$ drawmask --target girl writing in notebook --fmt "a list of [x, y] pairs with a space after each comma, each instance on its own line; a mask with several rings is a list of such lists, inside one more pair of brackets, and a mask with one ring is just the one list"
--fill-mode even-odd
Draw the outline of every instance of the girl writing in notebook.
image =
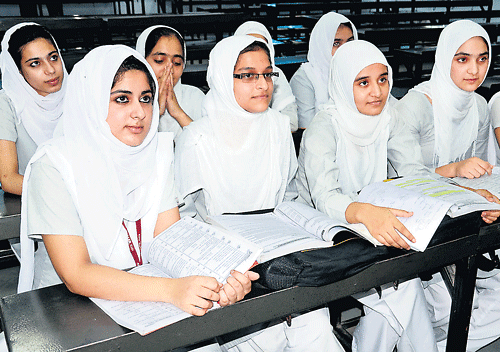
[[[272, 208], [283, 201], [296, 197], [294, 180], [297, 164], [290, 128], [289, 118], [270, 108], [275, 76], [268, 46], [263, 40], [245, 35], [228, 37], [219, 42], [210, 53], [207, 80], [210, 87], [203, 105], [203, 117], [185, 128], [176, 145], [176, 182], [182, 197], [192, 196], [198, 213], [202, 218], [229, 212], [241, 212]], [[284, 321], [273, 322], [271, 326], [227, 343], [223, 347], [230, 351], [342, 351], [342, 347], [333, 335], [327, 308], [322, 308], [293, 318], [290, 326]]]
[[[155, 77], [144, 58], [134, 50], [122, 45], [97, 47], [84, 57], [74, 68], [68, 79], [68, 89], [62, 117], [62, 135], [42, 145], [31, 160], [25, 176], [22, 206], [21, 242], [22, 254], [18, 291], [21, 292], [63, 282], [70, 291], [86, 296], [114, 300], [168, 302], [193, 315], [202, 315], [217, 301], [224, 305], [236, 302], [249, 292], [252, 279], [259, 275], [251, 272], [244, 274], [235, 272], [224, 287], [213, 278], [200, 276], [172, 279], [134, 275], [122, 270], [142, 264], [143, 249], [148, 247], [153, 238], [180, 218], [175, 197], [173, 175], [173, 146], [171, 133], [157, 133], [159, 118]], [[218, 344], [207, 346], [208, 350], [220, 350]], [[38, 240], [38, 250], [34, 252], [34, 242]]]
[[7, 30], [2, 40], [0, 58], [0, 69], [2, 73], [2, 89], [0, 93], [0, 180], [3, 190], [7, 192], [20, 195], [22, 190], [23, 176], [29, 160], [36, 150], [37, 146], [51, 138], [61, 115], [67, 73], [58, 48], [51, 34], [43, 27], [35, 23], [20, 23]]
[[160, 116], [159, 131], [165, 131], [174, 132], [176, 138], [181, 132], [183, 127], [187, 126], [191, 121], [201, 118], [201, 103], [204, 97], [203, 92], [198, 88], [190, 85], [182, 84], [181, 79], [186, 63], [186, 47], [184, 39], [177, 30], [167, 26], [161, 25], [156, 25], [148, 28], [142, 32], [137, 41], [136, 48], [146, 59], [153, 69], [159, 84], [159, 94]]
[[328, 87], [330, 60], [340, 46], [349, 41], [357, 39], [357, 31], [353, 23], [346, 17], [333, 11], [322, 16], [315, 25], [311, 33], [309, 41], [309, 48], [307, 56], [308, 62], [301, 65], [292, 77], [290, 83], [293, 92], [296, 98], [298, 109], [299, 128], [307, 128], [314, 115], [319, 111], [321, 105], [327, 103], [329, 98], [328, 93]]
[[[316, 115], [304, 133], [300, 149], [297, 182], [300, 200], [309, 204], [333, 218], [346, 222], [364, 224], [375, 238], [385, 245], [409, 250], [409, 246], [403, 239], [414, 241], [414, 237], [396, 217], [408, 217], [413, 214], [404, 210], [384, 208], [358, 202], [357, 192], [367, 185], [387, 178], [387, 160], [391, 161], [401, 175], [407, 175], [430, 172], [422, 162], [419, 148], [407, 131], [402, 120], [392, 113], [387, 102], [392, 84], [392, 70], [383, 54], [371, 43], [360, 40], [347, 43], [338, 49], [331, 62], [329, 85], [330, 102]], [[380, 297], [374, 289], [354, 296], [364, 305], [364, 314], [353, 334], [353, 351], [393, 351], [396, 346], [399, 352], [412, 351], [437, 351], [436, 344], [426, 307], [425, 299], [420, 278], [400, 283], [398, 287], [384, 286]]]
[[[441, 33], [437, 44], [435, 61], [430, 80], [413, 87], [395, 106], [399, 115], [407, 122], [407, 127], [419, 144], [425, 165], [433, 169], [442, 176], [475, 178], [491, 173], [493, 166], [487, 161], [487, 150], [490, 121], [486, 100], [475, 92], [485, 79], [490, 65], [491, 46], [488, 34], [479, 24], [469, 20], [461, 20], [448, 25]], [[488, 272], [479, 271], [476, 283], [476, 295], [468, 338], [468, 350], [475, 350], [499, 337], [500, 333], [500, 284], [499, 270]], [[430, 306], [439, 349], [444, 350], [446, 346], [446, 339], [451, 303], [451, 298], [439, 273], [434, 275], [433, 279], [425, 283], [426, 287], [425, 293]], [[486, 223], [496, 221], [499, 211], [484, 211], [481, 216]], [[499, 202], [497, 198], [481, 190], [477, 191], [491, 201]]]

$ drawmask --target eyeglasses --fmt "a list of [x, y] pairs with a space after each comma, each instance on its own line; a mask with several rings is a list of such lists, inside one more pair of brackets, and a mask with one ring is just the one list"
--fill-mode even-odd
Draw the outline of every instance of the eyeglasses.
[[258, 78], [262, 75], [267, 82], [271, 82], [273, 77], [279, 77], [279, 72], [268, 72], [266, 73], [249, 73], [233, 74], [233, 78], [241, 79], [243, 83], [255, 83], [260, 79]]

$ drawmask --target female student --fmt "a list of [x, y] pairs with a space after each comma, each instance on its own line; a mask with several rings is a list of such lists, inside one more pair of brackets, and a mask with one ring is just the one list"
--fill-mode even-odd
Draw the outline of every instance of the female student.
[[[293, 180], [296, 172], [297, 163], [288, 118], [269, 107], [272, 97], [274, 72], [269, 50], [264, 41], [247, 35], [228, 37], [219, 42], [210, 53], [207, 79], [210, 89], [204, 102], [202, 118], [185, 128], [176, 145], [176, 183], [183, 198], [192, 194], [199, 214], [204, 218], [208, 215], [273, 208], [284, 200], [294, 198], [296, 194]], [[334, 337], [329, 320], [328, 311], [324, 308], [294, 317], [290, 326], [281, 321], [272, 326], [228, 343], [224, 347], [231, 351], [342, 351], [342, 347]]]
[[267, 28], [261, 23], [254, 21], [247, 21], [238, 27], [233, 35], [251, 35], [265, 41], [269, 47], [272, 63], [274, 67], [274, 71], [278, 72], [279, 74], [274, 85], [273, 95], [271, 100], [270, 107], [285, 115], [289, 116], [290, 120], [291, 131], [295, 132], [298, 128], [297, 104], [295, 102], [295, 96], [294, 96], [289, 83], [285, 75], [281, 69], [274, 64], [275, 54], [272, 38]]
[[[384, 245], [410, 249], [401, 236], [413, 241], [413, 237], [397, 218], [413, 215], [403, 210], [379, 207], [357, 201], [357, 192], [367, 185], [387, 178], [387, 160], [391, 161], [401, 176], [429, 172], [422, 164], [417, 145], [406, 131], [403, 121], [392, 114], [387, 103], [392, 83], [392, 70], [383, 54], [373, 44], [360, 40], [347, 43], [337, 50], [331, 64], [329, 87], [331, 101], [315, 117], [304, 133], [301, 145], [297, 178], [299, 199], [313, 206], [333, 218], [350, 223], [363, 223], [374, 237]], [[396, 346], [398, 351], [436, 351], [436, 344], [426, 307], [424, 293], [419, 279], [414, 279], [399, 284], [398, 288], [384, 287], [380, 298], [374, 289], [354, 296], [364, 304], [364, 314], [354, 332], [353, 351], [393, 351]]]
[[2, 89], [0, 93], [0, 182], [4, 191], [20, 195], [22, 190], [23, 177], [28, 161], [35, 152], [38, 145], [51, 138], [62, 111], [62, 105], [65, 88], [65, 78], [67, 74], [63, 61], [53, 37], [45, 28], [35, 23], [21, 23], [8, 29], [1, 43], [0, 64], [0, 69], [2, 73]]
[[[329, 98], [328, 91], [329, 70], [331, 58], [339, 47], [345, 43], [352, 40], [357, 39], [357, 31], [354, 25], [349, 19], [342, 15], [334, 12], [330, 12], [322, 16], [315, 25], [311, 33], [309, 43], [309, 50], [307, 56], [308, 62], [301, 65], [292, 77], [290, 83], [293, 92], [296, 98], [298, 109], [299, 128], [307, 128], [311, 120], [320, 109], [320, 105], [327, 103]], [[350, 58], [350, 62], [358, 58]]]
[[[400, 116], [406, 121], [408, 128], [420, 145], [425, 165], [442, 176], [475, 178], [492, 171], [492, 165], [487, 162], [487, 148], [490, 123], [486, 100], [475, 92], [485, 79], [490, 63], [491, 44], [488, 34], [479, 24], [469, 20], [460, 20], [448, 25], [442, 32], [438, 41], [435, 61], [430, 80], [422, 83], [410, 90], [395, 106]], [[475, 350], [499, 337], [500, 333], [500, 299], [494, 297], [500, 297], [500, 274], [495, 270], [487, 273], [481, 272], [477, 275], [482, 278], [476, 281], [476, 295], [469, 333], [468, 350]], [[432, 319], [435, 329], [439, 348], [444, 350], [451, 303], [449, 295], [440, 275], [436, 274], [432, 280], [426, 283], [426, 297], [432, 308]], [[498, 218], [498, 211], [482, 212], [483, 221], [490, 223]], [[497, 198], [489, 197], [490, 200], [498, 202]]]
[[169, 26], [157, 25], [148, 28], [142, 32], [137, 41], [136, 50], [144, 56], [153, 69], [159, 84], [160, 123], [159, 130], [174, 132], [176, 138], [182, 132], [182, 128], [186, 126], [193, 120], [201, 118], [201, 103], [204, 98], [203, 92], [196, 87], [181, 83], [181, 77], [185, 67], [186, 57], [186, 47], [184, 39], [179, 32]]
[[[97, 47], [75, 66], [68, 79], [68, 88], [62, 120], [62, 136], [43, 144], [30, 161], [24, 182], [21, 232], [22, 258], [18, 290], [21, 292], [62, 282], [73, 292], [86, 296], [115, 300], [168, 302], [193, 315], [202, 315], [218, 300], [224, 305], [233, 303], [249, 292], [255, 273], [234, 273], [224, 287], [213, 278], [198, 276], [175, 279], [138, 276], [122, 270], [142, 264], [143, 248], [147, 248], [154, 237], [180, 218], [174, 193], [172, 135], [157, 132], [159, 117], [154, 73], [141, 55], [132, 49], [121, 45]], [[41, 234], [43, 241], [38, 241], [38, 250], [33, 254], [34, 243]]]

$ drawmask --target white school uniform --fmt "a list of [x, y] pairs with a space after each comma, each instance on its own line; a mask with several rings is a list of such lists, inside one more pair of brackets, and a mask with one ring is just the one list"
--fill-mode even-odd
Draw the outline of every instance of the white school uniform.
[[[159, 213], [176, 207], [175, 190], [173, 179], [173, 136], [169, 133], [157, 133], [158, 113], [157, 94], [155, 94], [151, 127], [143, 142], [137, 146], [128, 146], [114, 137], [106, 121], [109, 104], [109, 94], [114, 76], [122, 62], [129, 56], [133, 56], [146, 64], [145, 60], [137, 51], [122, 45], [96, 47], [77, 64], [68, 78], [68, 91], [62, 117], [62, 135], [42, 144], [28, 164], [23, 185], [21, 223], [21, 246], [22, 254], [18, 293], [61, 282], [52, 267], [43, 245], [34, 253], [34, 242], [39, 234], [83, 236], [91, 262], [119, 269], [126, 269], [137, 265], [129, 248], [127, 232], [122, 223], [127, 227], [132, 241], [141, 256], [146, 253], [151, 242]], [[138, 245], [134, 223], [140, 219], [142, 229], [142, 249]], [[218, 344], [211, 343], [197, 351], [220, 351]], [[150, 68], [150, 73], [154, 78], [154, 73]]]
[[[456, 87], [449, 74], [453, 55], [464, 42], [473, 37], [480, 36], [486, 39], [491, 54], [490, 40], [487, 33], [480, 25], [468, 20], [461, 20], [449, 25], [445, 28], [440, 36], [436, 52], [436, 58], [430, 81], [422, 83], [411, 90], [395, 106], [398, 113], [406, 122], [411, 132], [420, 145], [425, 165], [433, 169], [446, 164], [463, 160], [475, 156], [487, 161], [488, 140], [490, 127], [489, 113], [485, 99], [474, 92], [466, 92]], [[477, 281], [467, 345], [467, 351], [474, 351], [500, 337], [500, 270], [488, 272], [479, 271]], [[451, 298], [439, 272], [429, 282], [424, 282], [425, 292], [440, 352], [446, 349], [446, 339], [451, 306]], [[426, 95], [432, 99], [432, 104], [427, 100]]]
[[[205, 95], [199, 88], [185, 84], [181, 84], [182, 76], [174, 87], [174, 92], [179, 105], [190, 118], [194, 121], [201, 118], [201, 112], [202, 102], [205, 96]], [[174, 132], [174, 141], [181, 134], [182, 128], [176, 120], [165, 110], [164, 114], [160, 116], [160, 120], [158, 128], [160, 132]], [[147, 28], [139, 35], [136, 45], [136, 50], [144, 56], [145, 56], [145, 48], [148, 37], [153, 30], [159, 28], [167, 28], [177, 33], [181, 37], [182, 37], [178, 31], [171, 27], [162, 25], [156, 25]], [[184, 60], [184, 67], [185, 69], [186, 57], [186, 46], [184, 42], [183, 50]]]
[[[175, 162], [176, 183], [183, 197], [195, 194], [197, 207], [207, 215], [272, 208], [284, 200], [296, 196], [295, 186], [293, 181], [297, 166], [288, 118], [270, 108], [261, 113], [250, 113], [241, 108], [236, 101], [233, 90], [233, 69], [241, 50], [255, 41], [263, 41], [247, 35], [225, 38], [215, 46], [210, 55], [207, 79], [210, 86], [204, 105], [204, 117], [185, 128], [176, 145]], [[225, 344], [223, 348], [231, 352], [262, 351], [343, 351], [333, 333], [327, 308], [323, 308], [293, 318], [291, 328], [284, 322], [276, 322], [273, 326]]]
[[354, 40], [358, 38], [357, 31], [353, 23], [346, 17], [333, 11], [322, 16], [315, 25], [311, 33], [309, 41], [309, 48], [307, 56], [308, 63], [302, 64], [290, 80], [290, 85], [296, 98], [298, 110], [299, 128], [307, 128], [315, 115], [320, 109], [321, 105], [327, 103], [329, 99], [328, 92], [328, 84], [330, 63], [332, 56], [331, 54], [337, 30], [342, 23], [350, 23], [353, 31]]
[[260, 34], [265, 38], [270, 52], [274, 71], [280, 73], [274, 84], [273, 95], [270, 105], [270, 107], [289, 117], [290, 119], [290, 126], [292, 133], [298, 129], [298, 122], [297, 107], [293, 93], [289, 83], [285, 75], [281, 69], [275, 65], [274, 60], [275, 56], [275, 52], [272, 38], [267, 28], [261, 23], [254, 21], [247, 21], [238, 27], [233, 35], [243, 35]]
[[[351, 203], [357, 201], [357, 191], [370, 183], [383, 180], [387, 177], [386, 160], [390, 160], [401, 175], [429, 173], [428, 169], [423, 166], [417, 146], [405, 129], [404, 122], [391, 112], [387, 103], [380, 115], [369, 116], [359, 113], [354, 102], [353, 91], [353, 82], [358, 73], [364, 68], [375, 63], [381, 63], [388, 67], [390, 85], [392, 86], [392, 71], [382, 53], [373, 45], [364, 41], [354, 41], [345, 44], [338, 49], [332, 61], [331, 75], [336, 78], [331, 80], [329, 90], [332, 101], [318, 113], [304, 133], [299, 156], [299, 167], [297, 181], [299, 199], [315, 207], [333, 218], [346, 222], [345, 211]], [[437, 351], [431, 324], [426, 309], [424, 293], [419, 279], [413, 279], [400, 284], [397, 290], [385, 284], [380, 299], [375, 289], [354, 295], [364, 306], [365, 314], [354, 332], [353, 351], [393, 351], [395, 346], [400, 351]], [[348, 57], [361, 58], [353, 64], [349, 62]]]
[[0, 139], [15, 142], [18, 160], [18, 172], [23, 176], [29, 160], [35, 152], [38, 145], [51, 138], [62, 113], [63, 98], [65, 93], [67, 72], [64, 66], [64, 62], [61, 57], [64, 73], [63, 83], [61, 89], [44, 97], [40, 95], [29, 85], [20, 72], [8, 50], [9, 46], [9, 41], [13, 33], [24, 26], [38, 24], [30, 22], [16, 24], [6, 32], [2, 40], [0, 58], [0, 69], [2, 73], [2, 89], [0, 93]]

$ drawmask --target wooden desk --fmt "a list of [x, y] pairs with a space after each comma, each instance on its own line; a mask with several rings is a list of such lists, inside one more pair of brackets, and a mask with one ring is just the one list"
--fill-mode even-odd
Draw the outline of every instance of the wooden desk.
[[21, 197], [16, 195], [9, 194], [0, 189], [0, 240], [4, 240], [12, 238], [19, 237], [20, 225], [21, 201]]
[[499, 225], [492, 225], [479, 232], [480, 221], [478, 212], [452, 220], [445, 218], [430, 245], [425, 252], [417, 252], [388, 249], [387, 259], [381, 260], [356, 275], [322, 287], [295, 287], [274, 292], [252, 290], [253, 296], [231, 306], [211, 311], [202, 317], [191, 317], [145, 336], [141, 336], [117, 325], [87, 298], [72, 294], [63, 285], [59, 285], [12, 296], [5, 297], [0, 300], [1, 318], [10, 351], [40, 350], [65, 351], [63, 350], [98, 352], [105, 350], [135, 351], [139, 350], [163, 351], [189, 345], [246, 327], [320, 306], [324, 304], [382, 284], [400, 279], [414, 277], [421, 272], [440, 268], [451, 263], [457, 263], [456, 282], [463, 283], [455, 287], [447, 351], [459, 352], [465, 350], [476, 273], [475, 256], [492, 248], [500, 247]]

